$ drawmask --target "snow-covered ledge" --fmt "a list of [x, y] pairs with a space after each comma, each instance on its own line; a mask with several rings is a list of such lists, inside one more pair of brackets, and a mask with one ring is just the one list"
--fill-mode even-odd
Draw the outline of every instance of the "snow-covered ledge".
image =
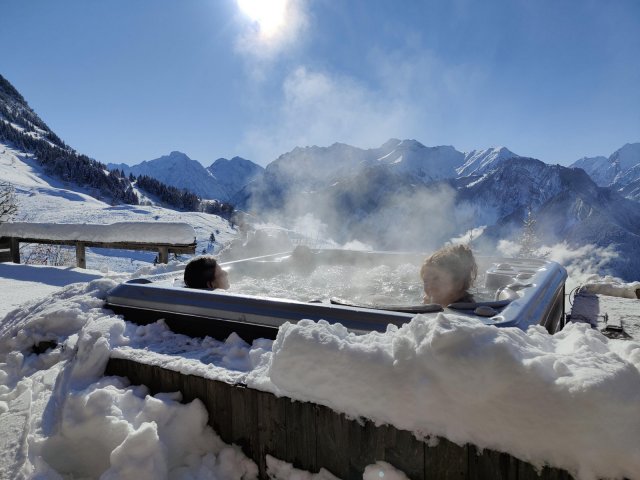
[[123, 222], [108, 224], [64, 224], [16, 222], [0, 224], [0, 237], [12, 237], [47, 240], [71, 240], [87, 242], [114, 242], [153, 243], [177, 245], [188, 245], [195, 242], [195, 231], [191, 225], [185, 223], [149, 222]]
[[196, 243], [195, 231], [191, 225], [184, 223], [139, 222], [122, 222], [110, 224], [65, 224], [16, 222], [0, 224], [0, 238], [4, 237], [10, 240], [12, 261], [19, 264], [19, 243], [42, 243], [68, 245], [75, 245], [78, 267], [86, 268], [85, 252], [85, 247], [95, 247], [158, 251], [160, 263], [167, 263], [169, 253], [195, 253]]

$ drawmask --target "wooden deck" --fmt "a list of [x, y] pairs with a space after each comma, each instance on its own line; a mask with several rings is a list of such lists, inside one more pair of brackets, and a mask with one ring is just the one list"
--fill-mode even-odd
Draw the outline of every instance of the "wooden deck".
[[307, 402], [300, 402], [249, 388], [177, 372], [124, 359], [110, 359], [104, 374], [128, 377], [132, 384], [145, 384], [152, 393], [181, 391], [185, 402], [201, 399], [209, 414], [209, 424], [226, 443], [239, 445], [247, 456], [255, 461], [259, 469], [260, 478], [267, 479], [266, 454], [292, 464], [297, 468], [313, 472], [325, 468], [341, 479], [361, 479], [365, 467], [379, 460], [386, 461], [406, 473], [409, 478], [419, 480], [435, 479], [510, 480], [566, 480], [572, 478], [566, 471], [547, 467], [538, 473], [533, 466], [505, 453], [486, 450], [482, 451], [471, 445], [460, 446], [443, 438], [434, 447], [416, 438], [412, 433], [386, 425], [377, 426], [369, 420], [354, 421], [324, 406]]

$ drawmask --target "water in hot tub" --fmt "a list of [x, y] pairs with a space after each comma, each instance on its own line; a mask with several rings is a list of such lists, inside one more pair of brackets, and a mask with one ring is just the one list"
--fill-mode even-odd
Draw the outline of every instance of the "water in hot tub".
[[[373, 267], [366, 267], [350, 265], [330, 265], [320, 266], [308, 272], [282, 271], [271, 274], [238, 274], [231, 269], [230, 274], [230, 292], [234, 293], [290, 299], [307, 302], [316, 301], [328, 302], [331, 297], [336, 297], [357, 303], [386, 305], [390, 304], [403, 305], [417, 305], [423, 303], [423, 284], [419, 274], [419, 266], [409, 263], [397, 265], [381, 265]], [[472, 293], [477, 297], [483, 293], [473, 288]]]

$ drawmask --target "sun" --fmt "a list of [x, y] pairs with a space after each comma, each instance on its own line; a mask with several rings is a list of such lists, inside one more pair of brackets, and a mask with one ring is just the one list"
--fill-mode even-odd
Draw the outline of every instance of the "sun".
[[271, 36], [278, 32], [285, 24], [285, 16], [287, 4], [287, 0], [236, 0], [240, 10], [252, 20], [257, 23], [261, 34], [267, 36]]

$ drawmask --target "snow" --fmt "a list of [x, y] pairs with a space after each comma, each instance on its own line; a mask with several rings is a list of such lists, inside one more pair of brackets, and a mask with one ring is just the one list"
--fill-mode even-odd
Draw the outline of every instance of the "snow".
[[[198, 253], [216, 253], [227, 243], [236, 237], [238, 233], [227, 221], [217, 216], [199, 212], [180, 212], [150, 205], [120, 205], [112, 206], [89, 195], [89, 191], [77, 191], [77, 187], [47, 176], [31, 156], [0, 143], [0, 178], [10, 182], [15, 186], [18, 203], [18, 213], [13, 221], [25, 223], [70, 224], [96, 224], [100, 225], [119, 222], [125, 223], [132, 222], [136, 224], [146, 223], [150, 227], [155, 223], [188, 223], [195, 231]], [[114, 249], [89, 248], [86, 252], [87, 267], [91, 269], [125, 272], [133, 272], [153, 262], [156, 252], [131, 252]], [[143, 235], [137, 237], [122, 231], [127, 238], [133, 237], [136, 241], [151, 241], [146, 235], [147, 227], [136, 226], [137, 231]], [[26, 259], [35, 247], [21, 244], [21, 258]], [[210, 233], [215, 233], [216, 243], [209, 243]], [[192, 243], [194, 234], [190, 232], [190, 237], [186, 243]], [[161, 231], [158, 235], [166, 240], [166, 234]], [[72, 255], [72, 265], [75, 265], [75, 254]], [[71, 233], [64, 231], [65, 236]]]
[[[640, 343], [608, 339], [585, 324], [571, 324], [553, 337], [537, 326], [526, 332], [471, 323], [456, 315], [418, 316], [401, 328], [389, 327], [387, 332], [355, 336], [341, 326], [307, 320], [282, 327], [275, 341], [258, 340], [250, 346], [233, 334], [224, 343], [210, 338], [194, 339], [171, 333], [162, 322], [144, 326], [129, 324], [102, 306], [107, 291], [128, 275], [108, 273], [104, 277], [63, 287], [47, 298], [30, 302], [9, 312], [0, 325], [0, 423], [4, 428], [0, 477], [18, 478], [41, 474], [54, 479], [56, 474], [112, 478], [135, 475], [145, 478], [166, 478], [189, 474], [194, 478], [218, 475], [216, 467], [226, 470], [219, 478], [251, 478], [257, 467], [234, 447], [224, 445], [206, 423], [206, 412], [198, 400], [186, 405], [178, 403], [179, 394], [149, 396], [145, 387], [130, 387], [124, 378], [100, 377], [109, 356], [135, 359], [184, 373], [232, 382], [244, 382], [250, 387], [297, 399], [326, 405], [353, 418], [368, 417], [378, 424], [389, 423], [422, 437], [443, 436], [459, 444], [468, 443], [509, 453], [541, 467], [546, 463], [567, 469], [581, 479], [636, 477], [640, 467], [640, 454], [635, 447], [640, 439]], [[47, 285], [64, 283], [58, 278], [67, 273], [71, 282], [78, 271], [17, 265], [23, 274], [0, 272], [26, 278], [31, 274]], [[272, 468], [285, 478], [329, 478], [298, 471], [274, 460]], [[45, 341], [56, 342], [53, 349], [38, 355], [32, 345]]]
[[[72, 284], [56, 292], [49, 298], [30, 302], [25, 306], [11, 311], [0, 324], [0, 437], [0, 478], [57, 478], [61, 475], [96, 478], [255, 478], [257, 467], [236, 447], [225, 445], [207, 425], [207, 414], [201, 402], [195, 401], [185, 405], [179, 403], [180, 393], [149, 396], [146, 387], [130, 387], [124, 378], [101, 378], [112, 345], [127, 343], [125, 322], [102, 308], [104, 295], [121, 277]], [[32, 348], [42, 341], [54, 341], [54, 347], [38, 355]], [[47, 281], [47, 273], [55, 269], [38, 270], [42, 280]], [[22, 269], [31, 270], [35, 267], [20, 265]]]
[[184, 223], [156, 222], [121, 222], [100, 225], [98, 224], [40, 223], [15, 222], [0, 224], [0, 236], [48, 240], [73, 240], [91, 242], [127, 242], [171, 244], [190, 244], [194, 242], [196, 237], [195, 230], [191, 225]]

